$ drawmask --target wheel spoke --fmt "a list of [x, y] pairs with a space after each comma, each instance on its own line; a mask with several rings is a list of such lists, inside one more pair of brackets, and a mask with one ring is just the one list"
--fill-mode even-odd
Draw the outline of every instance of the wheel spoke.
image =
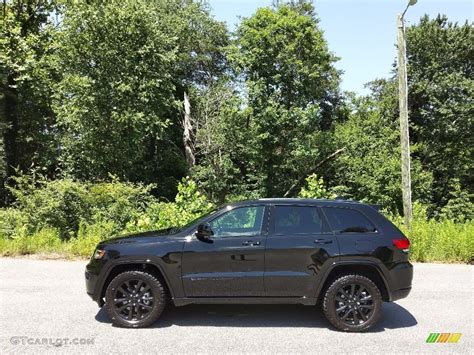
[[338, 313], [345, 309], [347, 306], [348, 305], [344, 305], [340, 307], [341, 308], [336, 309], [337, 314]]
[[359, 305], [359, 308], [369, 309], [373, 309], [374, 307], [374, 305]]
[[119, 299], [114, 299], [114, 302], [117, 303], [122, 303], [128, 299], [126, 298], [117, 298]]
[[362, 311], [358, 306], [357, 309], [358, 312], [361, 316], [363, 321], [366, 321], [368, 318]]
[[353, 296], [354, 296], [355, 292], [355, 288], [356, 286], [355, 284], [351, 284], [351, 288], [350, 295]]
[[145, 285], [143, 289], [138, 295], [140, 297], [142, 297], [145, 293], [151, 289], [152, 288], [148, 285]]
[[357, 292], [356, 291], [356, 296], [359, 297], [360, 297], [360, 296], [365, 289], [364, 287], [360, 286]]
[[335, 297], [336, 301], [345, 303], [346, 301], [346, 300], [338, 296]]
[[141, 287], [143, 283], [142, 279], [141, 281], [140, 279], [135, 287], [135, 289], [137, 293], [139, 292]]
[[117, 308], [117, 311], [120, 313], [121, 312], [128, 307], [130, 307], [130, 304], [125, 304], [127, 305], [124, 305], [120, 307]]
[[125, 291], [125, 289], [121, 286], [120, 286], [117, 291], [119, 291], [123, 294], [121, 295], [128, 296], [129, 294], [129, 292]]
[[130, 304], [128, 315], [128, 318], [126, 319], [132, 320], [133, 318], [133, 308]]
[[141, 317], [140, 303], [139, 305], [138, 302], [135, 308], [135, 311], [137, 319], [138, 321]]
[[345, 320], [352, 311], [350, 308], [341, 318], [343, 320]]
[[148, 305], [142, 304], [140, 305], [147, 310], [151, 311], [153, 307]]
[[353, 314], [353, 320], [352, 322], [353, 324], [358, 323], [358, 319], [357, 314], [358, 312], [354, 309], [352, 310]]
[[373, 297], [370, 295], [368, 295], [364, 297], [359, 300], [362, 301], [364, 302], [369, 300]]

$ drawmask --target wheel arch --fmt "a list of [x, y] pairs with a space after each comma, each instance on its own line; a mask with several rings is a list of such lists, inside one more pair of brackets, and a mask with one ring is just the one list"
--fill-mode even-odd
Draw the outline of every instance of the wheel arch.
[[104, 299], [106, 290], [111, 281], [118, 275], [124, 272], [129, 271], [146, 271], [156, 277], [161, 281], [162, 281], [170, 297], [173, 297], [173, 291], [165, 275], [159, 266], [153, 263], [141, 262], [138, 261], [134, 262], [119, 263], [111, 267], [106, 276], [101, 286], [98, 299], [99, 306], [102, 306], [104, 303]]
[[344, 263], [336, 264], [328, 271], [324, 280], [320, 285], [316, 296], [318, 303], [321, 302], [325, 292], [334, 281], [340, 277], [346, 275], [355, 274], [365, 276], [374, 282], [379, 289], [384, 302], [390, 301], [391, 297], [387, 281], [378, 266], [372, 263]]

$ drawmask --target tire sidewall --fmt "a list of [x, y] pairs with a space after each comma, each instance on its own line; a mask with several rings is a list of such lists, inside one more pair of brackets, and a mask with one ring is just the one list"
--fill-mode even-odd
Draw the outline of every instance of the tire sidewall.
[[[114, 325], [130, 328], [139, 328], [148, 326], [155, 322], [160, 316], [164, 309], [166, 301], [166, 296], [164, 288], [161, 282], [155, 277], [147, 272], [137, 271], [127, 271], [116, 276], [110, 283], [107, 288], [105, 295], [105, 304], [108, 314]], [[154, 298], [153, 308], [146, 318], [138, 321], [130, 322], [122, 318], [117, 311], [113, 301], [115, 297], [116, 289], [122, 285], [126, 280], [141, 280], [150, 285], [151, 291]]]

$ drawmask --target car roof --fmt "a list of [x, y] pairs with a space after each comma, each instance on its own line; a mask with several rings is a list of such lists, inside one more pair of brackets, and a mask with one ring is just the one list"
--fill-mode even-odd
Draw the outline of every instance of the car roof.
[[336, 199], [332, 200], [328, 199], [314, 199], [292, 198], [261, 198], [263, 199], [247, 200], [226, 204], [232, 206], [253, 205], [270, 204], [292, 204], [305, 205], [326, 204], [324, 205], [354, 204], [361, 205], [361, 203], [357, 201], [350, 200]]

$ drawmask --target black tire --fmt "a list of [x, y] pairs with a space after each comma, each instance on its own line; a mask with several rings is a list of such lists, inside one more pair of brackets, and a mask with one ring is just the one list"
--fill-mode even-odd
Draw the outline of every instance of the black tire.
[[141, 271], [126, 271], [116, 276], [110, 283], [107, 288], [105, 295], [105, 304], [108, 314], [114, 325], [122, 327], [133, 328], [139, 328], [146, 327], [154, 323], [161, 315], [167, 303], [167, 296], [165, 287], [161, 281], [153, 275], [147, 272]]
[[373, 281], [361, 275], [345, 275], [335, 280], [327, 289], [324, 295], [323, 306], [323, 312], [330, 323], [339, 330], [350, 332], [361, 332], [369, 329], [376, 324], [380, 317], [382, 312], [382, 299], [380, 291]]

